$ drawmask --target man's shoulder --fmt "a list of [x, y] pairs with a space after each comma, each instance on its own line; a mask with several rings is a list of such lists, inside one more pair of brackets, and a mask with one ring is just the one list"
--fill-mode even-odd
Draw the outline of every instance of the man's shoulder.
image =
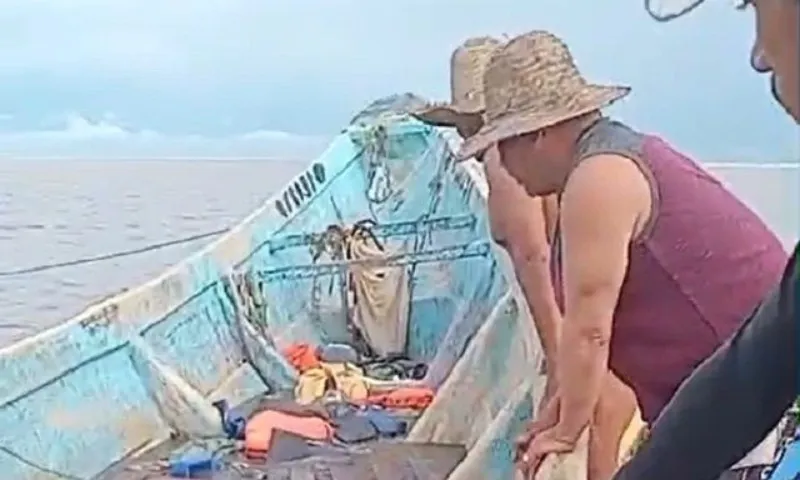
[[[634, 160], [623, 155], [610, 153], [603, 153], [586, 157], [574, 168], [566, 182], [562, 198], [576, 197], [575, 193], [589, 192], [604, 193], [614, 196], [640, 191], [649, 184], [646, 177]], [[583, 195], [578, 195], [579, 199]]]
[[565, 216], [580, 219], [617, 216], [628, 217], [632, 215], [638, 217], [650, 210], [651, 198], [650, 186], [646, 177], [633, 160], [622, 155], [605, 153], [584, 158], [572, 172], [566, 183], [561, 199], [561, 208]]

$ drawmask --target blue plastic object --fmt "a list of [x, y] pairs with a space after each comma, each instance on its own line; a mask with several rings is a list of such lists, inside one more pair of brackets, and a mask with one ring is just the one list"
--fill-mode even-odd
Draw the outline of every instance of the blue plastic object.
[[770, 477], [770, 480], [796, 480], [800, 475], [800, 441], [795, 440], [787, 445], [782, 457]]
[[383, 436], [392, 437], [406, 433], [408, 423], [398, 418], [391, 413], [384, 410], [373, 407], [368, 407], [360, 413], [372, 423], [382, 437]]
[[234, 409], [229, 408], [227, 400], [223, 399], [217, 401], [212, 404], [217, 410], [220, 416], [223, 430], [229, 439], [239, 440], [243, 440], [246, 426], [246, 419], [242, 414]]
[[176, 478], [207, 478], [215, 471], [219, 469], [219, 463], [212, 453], [198, 449], [189, 451], [169, 461], [169, 476]]

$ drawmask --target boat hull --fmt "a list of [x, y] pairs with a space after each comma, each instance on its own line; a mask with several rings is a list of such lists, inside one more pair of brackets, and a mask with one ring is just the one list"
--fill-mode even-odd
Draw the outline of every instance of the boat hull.
[[462, 444], [468, 453], [448, 478], [512, 478], [511, 446], [538, 401], [544, 380], [535, 374], [542, 353], [507, 257], [490, 241], [485, 200], [487, 189], [480, 166], [473, 163], [455, 164], [453, 153], [459, 140], [451, 133], [423, 125], [405, 115], [391, 112], [359, 120], [334, 139], [328, 150], [264, 205], [219, 239], [151, 281], [96, 304], [72, 320], [0, 351], [0, 428], [4, 433], [0, 449], [0, 468], [6, 478], [25, 480], [49, 478], [48, 469], [77, 479], [109, 475], [119, 463], [134, 460], [178, 433], [194, 438], [221, 436], [219, 417], [211, 403], [223, 399], [235, 405], [265, 394], [293, 389], [299, 374], [281, 353], [281, 346], [300, 341], [316, 344], [353, 341], [351, 329], [352, 302], [345, 284], [352, 267], [340, 258], [325, 258], [319, 244], [332, 225], [351, 226], [364, 220], [389, 253], [383, 263], [409, 277], [407, 327], [401, 332], [404, 355], [430, 364], [425, 382], [436, 389], [437, 396], [409, 433], [407, 442]]

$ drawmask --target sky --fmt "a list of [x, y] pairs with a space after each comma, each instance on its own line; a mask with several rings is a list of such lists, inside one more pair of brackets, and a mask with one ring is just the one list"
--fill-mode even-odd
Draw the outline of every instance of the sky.
[[446, 99], [449, 94], [449, 59], [451, 51], [466, 37], [486, 34], [511, 36], [535, 29], [548, 29], [566, 40], [584, 74], [591, 81], [631, 85], [633, 92], [610, 112], [641, 130], [659, 133], [683, 150], [710, 161], [798, 161], [798, 129], [769, 98], [767, 79], [752, 72], [747, 61], [753, 29], [752, 12], [738, 12], [726, 0], [713, 0], [687, 18], [663, 25], [648, 19], [640, 0], [602, 2], [595, 0], [405, 0], [396, 2], [357, 0], [0, 0], [0, 157], [84, 156], [101, 157], [185, 157], [256, 156], [306, 159], [318, 153], [355, 113], [376, 97], [410, 91], [432, 99]]

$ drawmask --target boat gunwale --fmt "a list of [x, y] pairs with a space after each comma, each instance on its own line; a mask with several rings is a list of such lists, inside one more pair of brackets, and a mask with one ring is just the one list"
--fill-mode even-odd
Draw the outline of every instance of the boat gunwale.
[[[283, 189], [279, 189], [263, 201], [261, 205], [220, 235], [151, 278], [91, 304], [75, 315], [57, 324], [20, 339], [10, 344], [0, 347], [0, 358], [12, 357], [52, 338], [102, 313], [104, 309], [143, 294], [162, 285], [186, 272], [193, 263], [213, 254], [219, 246], [233, 239], [260, 218], [269, 213], [268, 210], [281, 195]], [[392, 137], [419, 133], [432, 134], [445, 142], [452, 149], [456, 149], [459, 142], [448, 129], [431, 127], [406, 115], [400, 115], [389, 124]], [[338, 142], [345, 138], [355, 147], [353, 156], [344, 163], [348, 165], [357, 159], [364, 149], [355, 145], [351, 135], [363, 133], [376, 125], [359, 124], [349, 126], [333, 139], [325, 150], [307, 163], [306, 167], [288, 181], [287, 186], [302, 178], [308, 167], [329, 157], [331, 152], [338, 146]], [[484, 201], [488, 193], [488, 186], [479, 165], [473, 159], [456, 164], [464, 168]], [[175, 311], [196, 296], [196, 292], [190, 292], [169, 308], [164, 309], [165, 314]], [[266, 241], [254, 247], [242, 258], [229, 267], [235, 269], [252, 257], [253, 253], [263, 247]], [[281, 232], [290, 221], [303, 210], [295, 212], [280, 225], [274, 228], [271, 235]], [[337, 174], [325, 180], [324, 186], [328, 186], [345, 169], [340, 169]], [[151, 325], [141, 325], [140, 331], [148, 329]], [[203, 290], [214, 285], [211, 281]], [[308, 202], [302, 207], [306, 207], [313, 202]], [[157, 323], [159, 319], [153, 319], [153, 323]], [[119, 344], [108, 348], [118, 348]]]
[[[336, 167], [336, 171], [321, 182], [317, 192], [289, 216], [281, 218], [272, 208], [276, 200], [281, 198], [284, 188], [278, 189], [250, 213], [226, 231], [149, 279], [90, 304], [79, 313], [60, 323], [0, 348], [0, 357], [13, 366], [17, 360], [28, 361], [56, 342], [67, 342], [70, 346], [82, 341], [71, 337], [73, 327], [84, 327], [108, 308], [119, 306], [124, 302], [130, 302], [130, 312], [119, 317], [134, 323], [133, 328], [114, 332], [114, 323], [102, 326], [111, 328], [108, 340], [92, 347], [93, 352], [86, 352], [79, 358], [50, 375], [41, 371], [15, 395], [13, 387], [8, 390], [11, 395], [0, 406], [5, 407], [49, 386], [60, 378], [131, 344], [153, 327], [221, 281], [226, 273], [234, 270], [252, 258], [254, 254], [269, 244], [269, 239], [285, 230], [286, 226], [309, 207], [341, 175], [355, 162], [364, 151], [349, 134], [365, 130], [363, 125], [346, 130], [333, 139], [325, 151], [307, 163], [286, 185], [291, 185], [306, 174], [310, 166], [318, 162], [327, 167]], [[393, 137], [417, 134], [424, 134], [429, 145], [452, 151], [457, 150], [460, 139], [453, 137], [453, 131], [430, 127], [415, 121], [401, 120], [390, 124], [389, 135]], [[481, 164], [473, 160], [454, 164], [449, 175], [463, 173], [477, 193], [464, 199], [469, 209], [485, 208], [488, 188]], [[184, 283], [186, 287], [163, 304], [154, 307], [155, 314], [149, 318], [147, 310], [138, 305], [155, 291], [169, 286], [173, 282]], [[227, 250], [219, 263], [220, 270], [214, 272], [216, 278], [203, 274], [197, 284], [186, 284], [188, 276], [193, 276], [196, 268], [207, 260], [219, 258], [221, 250]], [[500, 272], [508, 282], [508, 288], [501, 298], [517, 294], [514, 288], [514, 275], [510, 275], [503, 258], [498, 258], [496, 245], [490, 241], [487, 253], [494, 255], [499, 264]], [[236, 242], [244, 237], [251, 239], [247, 249], [236, 250]], [[343, 154], [343, 137], [347, 137], [350, 159]], [[57, 360], [64, 352], [57, 350], [49, 355], [50, 360]], [[126, 457], [142, 452], [141, 444], [134, 452], [126, 452]], [[491, 308], [494, 313], [503, 303], [499, 301]], [[153, 437], [152, 442], [158, 442], [164, 439]], [[260, 231], [259, 221], [267, 227]]]

